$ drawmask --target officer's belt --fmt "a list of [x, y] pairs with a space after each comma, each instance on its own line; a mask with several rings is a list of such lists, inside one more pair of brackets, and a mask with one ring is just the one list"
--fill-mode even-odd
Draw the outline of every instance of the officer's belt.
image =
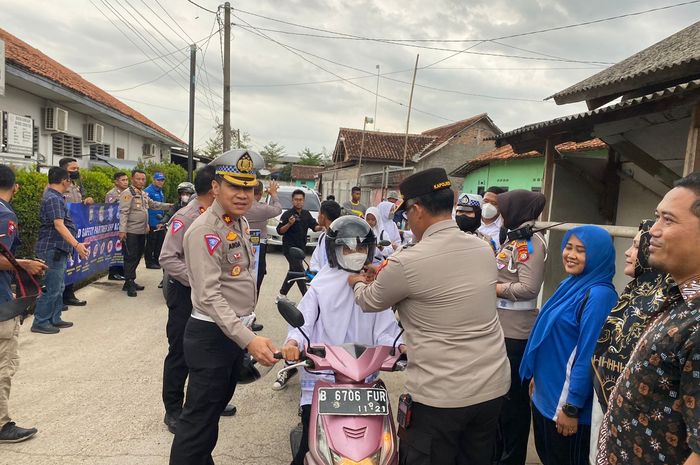
[[501, 309], [522, 311], [533, 310], [537, 308], [537, 301], [536, 299], [525, 301], [512, 301], [507, 299], [497, 298], [497, 308]]
[[191, 317], [199, 320], [214, 323], [216, 322], [210, 317], [209, 316], [199, 312], [195, 309], [193, 308], [191, 313]]

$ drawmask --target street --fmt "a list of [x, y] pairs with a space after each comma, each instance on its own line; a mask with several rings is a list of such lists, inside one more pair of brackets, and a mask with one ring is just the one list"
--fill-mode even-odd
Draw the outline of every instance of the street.
[[[102, 279], [77, 292], [80, 297], [88, 300], [87, 307], [72, 307], [63, 317], [76, 325], [56, 335], [31, 334], [29, 320], [22, 326], [20, 340], [20, 369], [13, 379], [10, 406], [11, 417], [21, 426], [39, 428], [37, 436], [27, 442], [0, 445], [0, 464], [25, 465], [76, 465], [80, 464], [101, 465], [166, 465], [173, 437], [162, 422], [164, 413], [161, 397], [162, 366], [167, 347], [165, 328], [167, 308], [158, 285], [162, 273], [158, 270], [148, 270], [141, 266], [138, 271], [138, 282], [147, 287], [135, 298], [129, 298], [121, 289], [122, 283]], [[221, 419], [218, 444], [213, 456], [217, 464], [283, 465], [290, 462], [289, 431], [298, 423], [299, 382], [296, 376], [285, 391], [275, 392], [270, 388], [276, 373], [274, 369], [261, 381], [237, 389], [233, 402], [238, 408], [237, 416]], [[268, 272], [257, 309], [258, 321], [266, 326], [261, 333], [281, 345], [286, 334], [286, 324], [277, 313], [274, 300], [286, 270], [286, 262], [280, 252], [268, 253]], [[382, 373], [394, 404], [401, 391], [403, 373]], [[298, 302], [300, 295], [296, 288], [290, 292], [290, 298]], [[534, 451], [531, 446], [532, 463], [536, 463]]]

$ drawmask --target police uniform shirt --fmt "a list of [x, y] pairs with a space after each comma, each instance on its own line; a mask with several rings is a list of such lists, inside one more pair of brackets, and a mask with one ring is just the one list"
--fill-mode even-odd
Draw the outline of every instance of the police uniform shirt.
[[183, 243], [185, 234], [192, 224], [206, 210], [195, 197], [189, 204], [178, 210], [172, 218], [162, 246], [159, 262], [169, 277], [176, 280], [185, 286], [190, 287], [190, 283], [187, 273], [187, 269], [183, 247]]
[[82, 187], [79, 186], [72, 182], [71, 184], [64, 193], [64, 198], [67, 204], [70, 203], [82, 203], [83, 199], [82, 191]]
[[119, 209], [120, 217], [120, 223], [119, 232], [135, 234], [146, 234], [148, 231], [148, 208], [162, 210], [169, 208], [170, 204], [158, 202], [151, 199], [146, 192], [137, 189], [132, 186], [122, 192], [120, 198], [120, 205]]
[[210, 208], [200, 215], [193, 223], [185, 234], [184, 249], [188, 278], [192, 288], [192, 298], [193, 310], [213, 320], [229, 338], [244, 349], [256, 335], [242, 323], [239, 317], [250, 315], [254, 310], [256, 303], [256, 282], [254, 252], [250, 239], [248, 225], [244, 218], [234, 219], [227, 215], [220, 203], [216, 199]]
[[[17, 238], [17, 226], [18, 222], [17, 217], [13, 210], [5, 201], [0, 199], [0, 241], [7, 250], [11, 251]], [[14, 273], [8, 270], [2, 270], [0, 273], [0, 302], [5, 302], [12, 299], [11, 283], [13, 279]]]
[[111, 204], [112, 203], [118, 203], [120, 199], [120, 197], [123, 191], [119, 190], [116, 186], [109, 191], [107, 193], [105, 197], [105, 203]]
[[496, 270], [493, 249], [484, 241], [473, 235], [464, 234], [451, 219], [432, 224], [417, 244], [397, 251], [390, 256], [372, 284], [357, 283], [354, 288], [356, 302], [366, 311], [380, 311], [391, 306], [395, 308], [406, 331], [405, 338], [410, 362], [406, 378], [406, 388], [416, 402], [438, 408], [461, 408], [495, 399], [506, 394], [510, 385], [510, 367], [506, 354], [503, 335], [496, 311]]
[[506, 288], [501, 297], [497, 299], [499, 318], [506, 338], [522, 340], [527, 340], [538, 313], [536, 300], [538, 296], [544, 279], [546, 246], [542, 233], [536, 233], [529, 241], [521, 239], [505, 242], [496, 256], [496, 262], [498, 273], [498, 283], [505, 284]]

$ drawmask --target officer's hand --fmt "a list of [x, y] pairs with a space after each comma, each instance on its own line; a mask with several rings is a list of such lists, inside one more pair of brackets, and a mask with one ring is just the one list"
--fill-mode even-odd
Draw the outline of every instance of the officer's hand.
[[42, 273], [48, 268], [46, 264], [38, 260], [22, 259], [17, 260], [17, 261], [21, 267], [31, 275], [37, 275]]
[[75, 249], [78, 253], [81, 258], [83, 259], [87, 259], [90, 253], [86, 247], [84, 243], [78, 243], [75, 247]]
[[270, 339], [260, 336], [256, 336], [248, 345], [246, 348], [253, 358], [263, 365], [266, 366], [271, 366], [278, 362], [274, 357], [274, 353], [279, 352]]
[[295, 224], [296, 220], [296, 215], [291, 215], [288, 221], [289, 224]]
[[122, 242], [124, 242], [126, 239], [127, 233], [125, 232], [119, 232], [118, 235], [119, 240]]
[[368, 277], [363, 274], [356, 274], [352, 273], [348, 278], [348, 283], [352, 289], [358, 282], [368, 283]]
[[299, 361], [300, 357], [300, 351], [298, 346], [296, 342], [290, 340], [282, 349], [282, 353], [286, 361], [295, 362]]
[[86, 205], [93, 205], [95, 203], [93, 198], [92, 197], [88, 197], [84, 199], [83, 202]]

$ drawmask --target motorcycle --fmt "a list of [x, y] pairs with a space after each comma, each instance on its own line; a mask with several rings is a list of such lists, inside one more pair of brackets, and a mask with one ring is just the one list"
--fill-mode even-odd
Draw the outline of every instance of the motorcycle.
[[380, 379], [367, 383], [366, 378], [379, 371], [403, 371], [406, 367], [406, 358], [397, 350], [398, 335], [392, 347], [386, 346], [369, 347], [357, 344], [345, 344], [337, 346], [322, 344], [312, 345], [308, 337], [301, 329], [304, 324], [304, 317], [295, 304], [287, 300], [280, 300], [277, 304], [279, 312], [290, 325], [301, 330], [307, 344], [299, 362], [284, 368], [279, 373], [296, 368], [303, 368], [310, 372], [326, 370], [335, 374], [335, 382], [331, 383], [319, 380], [315, 386], [312, 400], [308, 442], [309, 450], [305, 458], [305, 465], [398, 465], [398, 459], [396, 431], [387, 389]]

